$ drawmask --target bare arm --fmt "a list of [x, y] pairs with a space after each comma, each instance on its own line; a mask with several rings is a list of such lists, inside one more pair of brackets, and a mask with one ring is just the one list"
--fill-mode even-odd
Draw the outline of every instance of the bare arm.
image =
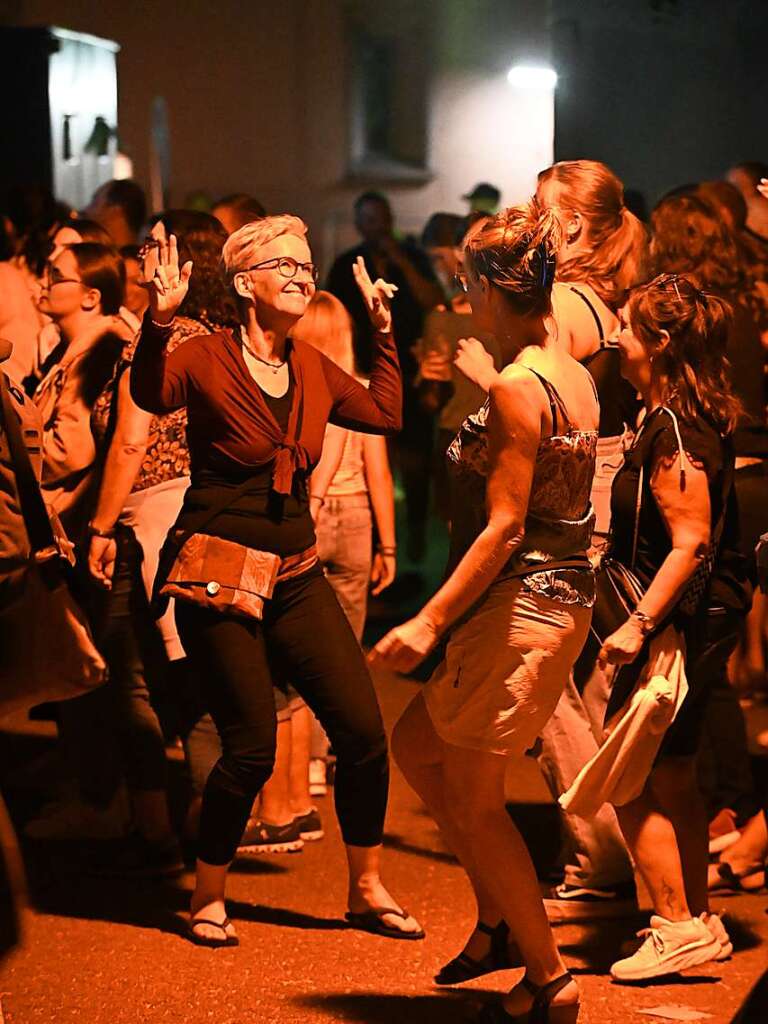
[[309, 486], [310, 498], [310, 513], [314, 522], [316, 522], [319, 511], [324, 501], [327, 490], [340, 464], [347, 435], [347, 431], [330, 423], [326, 429], [321, 457], [311, 475]]
[[[130, 393], [130, 368], [122, 376], [117, 393], [118, 413], [115, 431], [106, 458], [96, 509], [91, 521], [92, 527], [104, 533], [112, 531], [131, 491], [146, 452], [152, 416], [133, 403]], [[113, 538], [91, 536], [88, 559], [89, 570], [96, 580], [106, 586], [110, 586], [114, 567], [116, 548]]]
[[[675, 606], [708, 550], [711, 533], [711, 510], [707, 477], [703, 470], [697, 468], [683, 455], [685, 462], [685, 488], [681, 488], [680, 465], [678, 459], [670, 466], [661, 462], [654, 471], [651, 481], [651, 490], [671, 539], [671, 549], [638, 605], [638, 611], [656, 622], [661, 621]], [[644, 639], [640, 620], [632, 617], [605, 641], [601, 653], [603, 663], [622, 664], [632, 662], [641, 649]]]
[[364, 439], [363, 446], [364, 468], [374, 519], [379, 538], [381, 550], [374, 554], [371, 578], [374, 585], [372, 593], [377, 595], [393, 582], [396, 574], [396, 542], [393, 480], [388, 457], [386, 442], [382, 437], [368, 435]]
[[522, 541], [536, 455], [541, 436], [542, 405], [533, 380], [516, 369], [499, 377], [491, 387], [488, 425], [489, 471], [487, 486], [488, 522], [449, 578], [416, 618], [390, 632], [374, 649], [374, 656], [386, 657], [394, 668], [408, 671], [421, 661], [442, 633], [483, 595]]

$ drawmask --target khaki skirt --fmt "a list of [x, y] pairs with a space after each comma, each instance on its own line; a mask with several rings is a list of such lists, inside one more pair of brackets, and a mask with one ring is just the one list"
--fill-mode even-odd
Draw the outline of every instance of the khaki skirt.
[[522, 756], [532, 747], [554, 711], [574, 663], [586, 641], [592, 610], [578, 604], [567, 604], [525, 589], [520, 579], [509, 579], [493, 584], [479, 608], [451, 636], [444, 658], [425, 687], [424, 697], [434, 728], [442, 740], [457, 746], [506, 755]]

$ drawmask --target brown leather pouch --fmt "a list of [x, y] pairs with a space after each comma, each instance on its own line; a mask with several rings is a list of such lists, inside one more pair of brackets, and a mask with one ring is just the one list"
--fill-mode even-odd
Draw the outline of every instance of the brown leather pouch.
[[215, 610], [260, 620], [263, 615], [264, 601], [271, 598], [282, 562], [279, 555], [252, 549], [238, 543], [201, 533], [193, 533], [182, 545], [159, 592], [164, 599], [171, 597]]

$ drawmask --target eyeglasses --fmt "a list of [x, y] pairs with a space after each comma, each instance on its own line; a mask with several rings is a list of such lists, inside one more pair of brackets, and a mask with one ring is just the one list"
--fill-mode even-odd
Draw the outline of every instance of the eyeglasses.
[[315, 284], [319, 276], [318, 268], [311, 262], [301, 263], [290, 257], [276, 257], [251, 266], [245, 269], [249, 271], [264, 269], [276, 269], [280, 275], [287, 279], [294, 279], [300, 269], [309, 276]]
[[62, 283], [74, 283], [83, 284], [82, 280], [64, 277], [55, 266], [47, 265], [43, 276], [46, 284], [50, 288]]

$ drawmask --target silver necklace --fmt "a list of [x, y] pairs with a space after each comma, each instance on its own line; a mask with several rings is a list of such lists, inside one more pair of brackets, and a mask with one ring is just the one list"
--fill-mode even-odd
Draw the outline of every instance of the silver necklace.
[[251, 347], [246, 339], [247, 337], [245, 330], [241, 326], [241, 337], [243, 346], [253, 359], [268, 367], [272, 373], [276, 375], [286, 364], [288, 360], [284, 360], [276, 364], [264, 359], [256, 354]]

